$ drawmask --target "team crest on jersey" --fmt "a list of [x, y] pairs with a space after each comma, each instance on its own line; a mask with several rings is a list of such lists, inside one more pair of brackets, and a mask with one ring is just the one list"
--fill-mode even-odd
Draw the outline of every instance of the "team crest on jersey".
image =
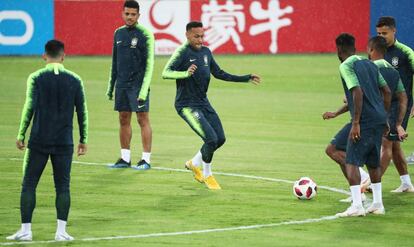
[[391, 61], [392, 66], [394, 67], [398, 67], [399, 62], [399, 58], [397, 57], [393, 57]]
[[136, 46], [138, 42], [138, 38], [134, 37], [131, 41], [131, 48], [136, 48]]
[[207, 55], [204, 55], [204, 66], [208, 66], [208, 59]]
[[194, 110], [193, 115], [196, 119], [200, 119], [200, 116], [198, 112], [196, 110], [195, 112]]

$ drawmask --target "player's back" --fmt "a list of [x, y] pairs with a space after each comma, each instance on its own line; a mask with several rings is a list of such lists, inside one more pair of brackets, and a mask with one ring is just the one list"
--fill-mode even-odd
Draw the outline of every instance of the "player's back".
[[398, 101], [396, 94], [399, 82], [401, 81], [400, 76], [397, 70], [393, 68], [391, 64], [389, 64], [386, 60], [382, 59], [374, 61], [375, 64], [378, 68], [382, 76], [387, 83], [387, 84], [391, 91], [392, 97], [392, 101]]
[[[379, 88], [379, 71], [377, 67], [374, 63], [367, 59], [355, 55], [348, 58], [341, 66], [343, 70], [345, 66], [346, 67], [354, 72], [356, 78], [363, 93], [363, 99], [361, 119], [360, 120], [361, 126], [373, 126], [387, 123], [386, 122], [386, 114], [384, 106], [383, 101]], [[346, 90], [349, 107], [352, 116], [354, 116], [354, 104], [352, 94], [350, 90]]]
[[[69, 146], [73, 145], [73, 137], [72, 133], [73, 127], [73, 119], [75, 104], [84, 103], [84, 93], [81, 78], [74, 73], [68, 70], [64, 69], [63, 65], [53, 63], [46, 65], [46, 68], [37, 71], [29, 76], [29, 82], [31, 79], [32, 89], [30, 94], [32, 107], [34, 114], [33, 124], [29, 141], [29, 145], [34, 144], [48, 147], [51, 146]], [[87, 110], [86, 107], [82, 110]]]

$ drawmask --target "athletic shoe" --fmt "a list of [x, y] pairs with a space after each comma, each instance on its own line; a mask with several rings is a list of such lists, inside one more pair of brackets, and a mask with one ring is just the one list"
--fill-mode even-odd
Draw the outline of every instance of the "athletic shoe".
[[5, 238], [8, 240], [12, 240], [23, 241], [32, 241], [32, 233], [31, 231], [25, 232], [24, 233], [21, 229], [14, 234]]
[[55, 236], [55, 240], [58, 241], [72, 241], [75, 239], [66, 232], [56, 232]]
[[412, 154], [406, 157], [406, 160], [408, 164], [414, 164], [414, 153], [412, 153]]
[[384, 215], [385, 213], [385, 209], [382, 203], [379, 204], [379, 203], [374, 204], [374, 202], [366, 211], [367, 214], [370, 213], [378, 215]]
[[361, 181], [361, 192], [363, 193], [368, 191], [369, 190], [368, 188], [370, 187], [371, 183], [370, 177], [367, 177], [365, 180]]
[[217, 181], [215, 179], [212, 175], [208, 176], [204, 181], [204, 182], [206, 185], [208, 189], [215, 190], [220, 190], [221, 188]]
[[390, 191], [393, 193], [400, 193], [407, 192], [414, 193], [414, 186], [412, 184], [408, 185], [403, 183], [404, 184], [401, 184], [397, 189]]
[[362, 205], [361, 206], [357, 206], [351, 205], [346, 211], [339, 213], [336, 214], [337, 217], [352, 217], [365, 216], [365, 211]]
[[129, 162], [127, 162], [121, 158], [120, 158], [113, 164], [108, 165], [109, 168], [127, 168], [131, 167], [131, 163]]
[[[348, 203], [352, 203], [352, 196], [350, 196], [344, 199], [341, 199], [340, 202]], [[362, 201], [363, 202], [367, 201], [367, 197], [366, 197], [365, 193], [361, 193], [361, 197]]]
[[138, 170], [147, 170], [151, 168], [151, 165], [144, 160], [140, 160], [137, 164], [136, 166], [132, 167], [133, 169]]
[[190, 160], [185, 163], [185, 167], [187, 170], [191, 170], [193, 174], [195, 180], [201, 183], [203, 182], [203, 177], [202, 172], [200, 168], [194, 165], [193, 166], [192, 160]]

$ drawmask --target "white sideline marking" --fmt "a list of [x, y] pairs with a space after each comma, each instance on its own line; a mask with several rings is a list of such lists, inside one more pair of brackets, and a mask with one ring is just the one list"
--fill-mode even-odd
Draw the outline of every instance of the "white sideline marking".
[[[225, 176], [238, 177], [266, 181], [279, 182], [292, 184], [295, 182], [290, 180], [271, 178], [263, 177], [251, 175], [237, 174], [233, 173], [215, 172], [213, 173], [216, 174]], [[350, 195], [350, 192], [342, 189], [326, 186], [319, 186], [318, 184], [318, 188], [319, 188], [339, 193], [343, 194]], [[150, 167], [153, 169], [158, 170], [162, 170], [180, 172], [192, 172], [185, 169], [168, 168], [164, 167]], [[71, 163], [74, 163], [84, 165], [98, 165], [96, 166], [108, 165], [105, 163], [86, 162], [78, 161], [74, 161]]]
[[[292, 184], [295, 182], [290, 180], [271, 178], [263, 177], [251, 175], [237, 174], [233, 173], [215, 172], [213, 173], [216, 174], [225, 176], [238, 177], [251, 179], [275, 182], [279, 182]], [[326, 186], [322, 186], [318, 185], [318, 188], [327, 190], [347, 195], [350, 195], [350, 192], [342, 189]], [[158, 170], [162, 170], [180, 172], [190, 172], [189, 170], [183, 169], [170, 168], [162, 167], [150, 167], [153, 169]], [[72, 163], [84, 165], [102, 166], [107, 165], [109, 164], [105, 163], [87, 162], [78, 161], [73, 161]], [[23, 159], [13, 158], [12, 158], [8, 160], [17, 160], [21, 161]]]
[[[337, 216], [325, 216], [325, 217], [309, 219], [283, 222], [267, 224], [263, 224], [244, 226], [223, 228], [209, 229], [178, 232], [161, 233], [157, 233], [136, 235], [123, 236], [107, 237], [85, 238], [77, 240], [71, 242], [92, 241], [108, 240], [131, 239], [143, 238], [160, 237], [169, 236], [186, 235], [207, 233], [216, 232], [232, 231], [241, 230], [255, 229], [264, 228], [274, 227], [286, 225], [294, 225], [305, 224], [324, 221], [333, 220], [337, 219]], [[42, 244], [55, 243], [59, 241], [51, 240], [49, 241], [42, 241], [20, 242], [12, 242], [0, 243], [1, 246], [13, 245], [36, 244]]]
[[[154, 233], [137, 235], [106, 237], [75, 239], [74, 242], [89, 241], [111, 240], [145, 238], [169, 236], [186, 235], [206, 233], [230, 231], [254, 229], [274, 227], [286, 225], [295, 225], [312, 223], [337, 219], [337, 216], [323, 216], [325, 217], [300, 220], [288, 221], [284, 222], [265, 224], [261, 224], [245, 226], [198, 230], [178, 232], [160, 233]], [[215, 174], [226, 176], [237, 177], [259, 180], [275, 182], [280, 182], [292, 184], [294, 183], [294, 181], [256, 176], [231, 173], [215, 172]], [[18, 245], [39, 244], [55, 243], [60, 241], [51, 240], [47, 241], [40, 241], [18, 242], [8, 242], [0, 243], [0, 246]], [[344, 190], [327, 186], [317, 186], [320, 188], [343, 194], [349, 195], [350, 193]], [[105, 163], [86, 162], [78, 161], [73, 161], [72, 163], [83, 165], [101, 166], [108, 165]], [[180, 172], [191, 172], [184, 169], [180, 169], [160, 167], [153, 167], [151, 169]], [[12, 158], [8, 160], [20, 161], [23, 159], [16, 158]]]

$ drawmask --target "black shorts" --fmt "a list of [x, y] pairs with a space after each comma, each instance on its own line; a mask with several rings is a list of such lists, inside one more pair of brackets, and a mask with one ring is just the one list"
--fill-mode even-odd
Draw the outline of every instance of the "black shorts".
[[[399, 113], [398, 108], [398, 104], [394, 105], [392, 105], [390, 110], [389, 119], [390, 131], [386, 138], [391, 141], [400, 141], [398, 135], [396, 127], [396, 123], [398, 116]], [[402, 123], [402, 128], [403, 126], [404, 130], [407, 130], [409, 118], [410, 118], [411, 108], [412, 107], [408, 107]]]
[[331, 141], [330, 143], [335, 146], [337, 150], [346, 151], [348, 141], [349, 137], [349, 133], [351, 129], [352, 125], [352, 123], [347, 123], [335, 136]]
[[351, 165], [362, 166], [365, 164], [372, 168], [376, 168], [380, 166], [380, 160], [381, 148], [383, 132], [385, 128], [385, 124], [372, 127], [368, 128], [363, 128], [361, 125], [360, 135], [360, 139], [356, 142], [349, 140], [346, 151], [346, 163]]
[[148, 94], [146, 101], [141, 105], [138, 104], [138, 99], [139, 89], [133, 88], [116, 88], [115, 93], [115, 101], [114, 110], [120, 112], [149, 112], [150, 95]]

